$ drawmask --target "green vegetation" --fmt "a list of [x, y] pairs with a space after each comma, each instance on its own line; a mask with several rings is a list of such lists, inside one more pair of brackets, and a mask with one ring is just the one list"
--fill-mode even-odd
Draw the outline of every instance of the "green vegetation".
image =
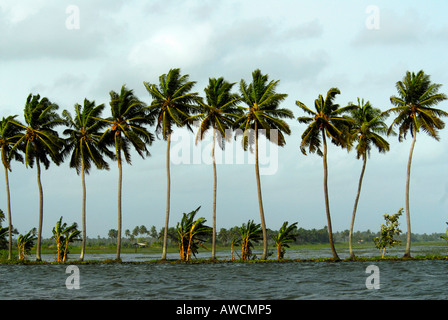
[[398, 228], [399, 224], [398, 219], [402, 215], [403, 209], [400, 209], [397, 213], [392, 215], [386, 214], [384, 216], [386, 223], [381, 225], [380, 236], [373, 239], [375, 245], [378, 249], [382, 250], [382, 258], [384, 258], [386, 247], [393, 247], [399, 245], [401, 242], [394, 237], [401, 234], [401, 230]]
[[[409, 193], [411, 161], [417, 134], [422, 131], [438, 141], [440, 131], [445, 125], [441, 118], [448, 116], [447, 112], [433, 107], [447, 99], [446, 95], [438, 92], [442, 85], [432, 83], [429, 76], [420, 70], [417, 74], [408, 71], [403, 79], [395, 84], [399, 95], [390, 97], [393, 108], [383, 112], [358, 97], [358, 105], [351, 103], [341, 107], [335, 100], [340, 93], [338, 88], [330, 88], [325, 96], [320, 94], [314, 102], [314, 110], [298, 100], [296, 104], [305, 115], [296, 118], [298, 122], [307, 125], [301, 136], [300, 148], [303, 154], [316, 153], [322, 157], [324, 180], [323, 198], [326, 210], [327, 225], [322, 229], [306, 230], [285, 222], [277, 232], [266, 227], [258, 159], [259, 134], [264, 135], [268, 141], [282, 147], [286, 145], [285, 135], [292, 133], [286, 120], [295, 118], [291, 110], [279, 107], [288, 94], [275, 92], [280, 80], [271, 80], [258, 69], [253, 72], [251, 82], [240, 80], [239, 93], [232, 92], [233, 84], [221, 78], [210, 78], [208, 86], [204, 89], [205, 99], [192, 90], [196, 82], [189, 80], [189, 75], [182, 75], [179, 69], [172, 69], [159, 77], [159, 84], [143, 83], [152, 101], [148, 104], [141, 101], [132, 90], [123, 85], [120, 92], [110, 91], [110, 116], [103, 116], [104, 104], [97, 105], [85, 98], [83, 107], [75, 103], [75, 116], [64, 110], [61, 117], [57, 112], [59, 106], [38, 94], [29, 94], [25, 102], [23, 124], [15, 115], [3, 117], [0, 123], [0, 148], [5, 174], [8, 215], [8, 228], [0, 228], [0, 249], [8, 251], [8, 261], [14, 261], [14, 241], [20, 261], [24, 261], [34, 247], [37, 262], [41, 261], [42, 248], [56, 254], [56, 261], [64, 262], [67, 258], [68, 244], [81, 233], [75, 226], [69, 233], [61, 218], [53, 231], [57, 244], [55, 248], [43, 243], [42, 230], [44, 216], [41, 165], [47, 170], [52, 162], [60, 166], [70, 153], [69, 167], [81, 174], [83, 191], [82, 207], [82, 239], [79, 258], [82, 262], [87, 250], [116, 250], [116, 261], [120, 261], [121, 250], [161, 250], [163, 262], [169, 250], [179, 249], [182, 261], [191, 261], [191, 254], [196, 255], [203, 244], [212, 242], [211, 260], [215, 260], [215, 252], [220, 247], [230, 247], [232, 261], [235, 245], [241, 244], [241, 260], [249, 261], [255, 257], [253, 251], [262, 239], [260, 261], [268, 260], [268, 248], [277, 248], [277, 261], [284, 258], [286, 248], [306, 244], [323, 244], [330, 247], [333, 261], [340, 260], [337, 251], [339, 245], [349, 243], [350, 259], [354, 259], [353, 243], [357, 242], [361, 245], [374, 243], [385, 253], [385, 248], [395, 245], [402, 240], [398, 232], [398, 215], [387, 216], [388, 221], [379, 233], [367, 232], [352, 232], [367, 160], [372, 147], [383, 153], [389, 150], [389, 143], [381, 136], [394, 134], [393, 128], [397, 126], [399, 142], [403, 140], [409, 132], [413, 138], [407, 167], [406, 198], [406, 217], [407, 227], [405, 257], [410, 258], [410, 242], [426, 235], [412, 235], [410, 223]], [[170, 142], [174, 127], [185, 127], [192, 132], [195, 119], [200, 123], [196, 140], [202, 139], [207, 130], [213, 130], [213, 162], [214, 166], [213, 203], [213, 227], [206, 226], [204, 218], [195, 219], [198, 209], [184, 215], [176, 228], [169, 226], [170, 204]], [[143, 227], [122, 233], [122, 162], [131, 163], [131, 151], [135, 151], [143, 158], [150, 155], [149, 148], [154, 140], [152, 129], [167, 142], [166, 156], [167, 188], [165, 225], [158, 233], [154, 226], [149, 231]], [[231, 137], [231, 131], [236, 137], [242, 135], [243, 149], [254, 146], [255, 156], [255, 172], [260, 218], [259, 224], [252, 220], [240, 227], [218, 230], [216, 224], [216, 201], [217, 177], [214, 157], [215, 139], [222, 148], [225, 139]], [[85, 174], [91, 169], [91, 161], [99, 169], [109, 169], [103, 155], [118, 163], [118, 214], [117, 229], [109, 230], [109, 238], [104, 244], [100, 238], [92, 247], [86, 233], [86, 196]], [[332, 230], [328, 184], [327, 141], [348, 150], [357, 149], [356, 157], [364, 159], [349, 230], [337, 233]], [[38, 228], [13, 240], [13, 234], [18, 234], [12, 223], [8, 176], [12, 168], [11, 160], [23, 161], [27, 167], [36, 167], [39, 193]], [[384, 121], [391, 114], [397, 115], [388, 129]], [[72, 242], [73, 252], [77, 252], [78, 242]], [[57, 129], [61, 129], [66, 138], [60, 137]]]

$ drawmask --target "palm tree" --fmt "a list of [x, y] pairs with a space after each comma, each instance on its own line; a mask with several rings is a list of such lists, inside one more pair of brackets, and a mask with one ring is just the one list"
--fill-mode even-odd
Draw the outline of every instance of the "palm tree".
[[435, 105], [447, 99], [446, 95], [438, 92], [442, 84], [431, 84], [430, 77], [421, 70], [416, 74], [408, 71], [401, 81], [396, 82], [396, 88], [398, 92], [398, 96], [391, 96], [390, 101], [395, 107], [385, 111], [386, 114], [395, 113], [397, 116], [392, 123], [389, 129], [389, 133], [396, 125], [399, 129], [399, 142], [404, 140], [408, 132], [412, 135], [412, 141], [408, 160], [406, 186], [406, 210], [407, 232], [407, 242], [404, 257], [410, 257], [411, 231], [409, 199], [410, 175], [413, 151], [415, 146], [417, 134], [421, 130], [439, 142], [438, 130], [444, 129], [445, 123], [439, 118], [443, 116], [448, 116], [448, 113], [442, 110], [434, 108]]
[[173, 131], [173, 126], [182, 127], [186, 126], [189, 130], [193, 130], [187, 120], [197, 109], [196, 102], [199, 94], [190, 92], [195, 84], [195, 81], [189, 81], [189, 75], [181, 75], [179, 68], [172, 69], [166, 74], [161, 75], [159, 78], [159, 85], [144, 82], [145, 87], [151, 96], [153, 100], [148, 107], [149, 116], [156, 119], [156, 134], [162, 133], [163, 139], [167, 141], [166, 161], [167, 179], [167, 189], [166, 212], [162, 254], [162, 260], [166, 260], [167, 248], [168, 231], [170, 208], [170, 149], [171, 135]]
[[182, 261], [191, 261], [191, 254], [196, 255], [198, 251], [199, 246], [205, 241], [204, 237], [208, 236], [212, 232], [212, 228], [205, 225], [206, 219], [202, 217], [195, 219], [195, 217], [200, 208], [200, 207], [187, 214], [183, 212], [183, 216], [180, 222], [176, 224], [176, 229], [178, 236], [178, 242], [180, 257]]
[[225, 140], [230, 138], [228, 132], [232, 127], [234, 122], [241, 113], [241, 109], [236, 105], [240, 100], [239, 95], [230, 93], [235, 83], [229, 83], [221, 77], [217, 79], [213, 78], [209, 78], [209, 85], [204, 90], [206, 94], [205, 101], [198, 99], [202, 112], [190, 118], [190, 120], [201, 119], [198, 132], [196, 138], [196, 142], [203, 139], [206, 132], [212, 129], [213, 142], [212, 151], [213, 172], [214, 176], [213, 197], [213, 217], [212, 250], [211, 259], [215, 260], [216, 240], [216, 205], [217, 183], [217, 177], [215, 155], [215, 140], [217, 140], [219, 145], [223, 150]]
[[64, 222], [62, 222], [62, 215], [52, 230], [53, 236], [50, 238], [55, 239], [57, 251], [56, 256], [56, 262], [65, 262], [67, 257], [68, 249], [68, 244], [76, 239], [81, 232], [77, 229], [76, 222], [69, 226]]
[[91, 102], [85, 98], [83, 106], [75, 103], [75, 117], [73, 118], [68, 110], [64, 110], [62, 114], [66, 121], [68, 128], [64, 130], [63, 134], [68, 136], [65, 142], [65, 152], [71, 152], [70, 167], [75, 168], [78, 175], [81, 174], [83, 195], [82, 200], [82, 224], [83, 228], [82, 235], [82, 246], [79, 261], [83, 261], [85, 253], [86, 237], [86, 192], [85, 173], [89, 174], [92, 161], [98, 169], [104, 169], [109, 170], [109, 166], [103, 157], [103, 153], [113, 160], [114, 154], [106, 148], [98, 146], [98, 141], [102, 134], [100, 131], [108, 124], [98, 120], [104, 108], [103, 104], [95, 106], [95, 102]]
[[350, 130], [350, 138], [353, 142], [357, 142], [356, 148], [357, 152], [357, 159], [363, 158], [363, 164], [359, 180], [357, 194], [355, 200], [349, 234], [349, 247], [350, 257], [353, 258], [354, 254], [352, 246], [352, 239], [354, 223], [365, 171], [368, 157], [369, 157], [372, 146], [377, 148], [379, 153], [386, 153], [389, 149], [389, 144], [381, 135], [386, 134], [388, 127], [384, 121], [387, 115], [383, 114], [380, 109], [372, 107], [369, 101], [365, 103], [358, 98], [358, 104], [355, 109], [351, 110], [350, 116], [353, 121]]
[[17, 135], [23, 130], [14, 124], [11, 120], [15, 119], [18, 116], [9, 116], [5, 119], [4, 116], [0, 122], [0, 150], [2, 162], [4, 166], [5, 173], [6, 191], [7, 199], [8, 221], [8, 240], [9, 238], [8, 247], [8, 260], [12, 259], [12, 216], [11, 211], [10, 192], [9, 183], [8, 170], [11, 171], [11, 166], [10, 162], [12, 158], [23, 163], [23, 158], [17, 149], [13, 150], [13, 146], [17, 140]]
[[[342, 107], [334, 103], [335, 96], [341, 92], [336, 88], [331, 88], [327, 93], [325, 99], [321, 94], [315, 101], [315, 107], [316, 111], [313, 111], [300, 101], [296, 101], [296, 105], [300, 107], [305, 112], [311, 116], [298, 117], [299, 123], [309, 124], [302, 135], [302, 141], [300, 147], [302, 153], [306, 155], [306, 147], [311, 153], [315, 153], [323, 157], [324, 177], [324, 192], [329, 240], [334, 260], [340, 260], [334, 247], [331, 220], [328, 191], [327, 144], [326, 137], [331, 138], [333, 143], [340, 146], [345, 147], [349, 147], [347, 134], [348, 126], [352, 121], [341, 115], [355, 108], [351, 105]], [[321, 142], [323, 145], [323, 153], [321, 150]]]
[[297, 222], [294, 223], [288, 226], [288, 221], [284, 222], [279, 231], [277, 236], [273, 237], [274, 240], [276, 245], [277, 250], [278, 260], [280, 260], [284, 258], [285, 248], [289, 248], [289, 247], [288, 243], [296, 240], [296, 236], [293, 232], [296, 230], [297, 226]]
[[116, 260], [120, 260], [122, 224], [122, 156], [128, 164], [131, 164], [131, 159], [130, 148], [133, 147], [142, 158], [151, 155], [147, 149], [147, 145], [151, 145], [154, 138], [152, 134], [144, 126], [152, 124], [151, 118], [147, 116], [145, 105], [134, 95], [133, 90], [128, 89], [123, 85], [119, 94], [113, 91], [110, 92], [110, 103], [112, 116], [105, 119], [95, 117], [95, 119], [100, 120], [108, 124], [108, 127], [98, 141], [100, 146], [115, 146], [115, 156], [117, 160], [119, 173], [118, 180], [118, 222], [117, 249]]
[[58, 132], [53, 129], [59, 125], [63, 125], [64, 121], [56, 112], [58, 105], [51, 102], [45, 97], [41, 99], [39, 94], [35, 95], [30, 94], [26, 101], [24, 111], [25, 125], [15, 120], [11, 120], [14, 124], [22, 128], [24, 132], [19, 134], [17, 141], [12, 149], [12, 153], [18, 148], [23, 148], [25, 155], [25, 165], [33, 167], [36, 162], [37, 174], [37, 180], [39, 191], [39, 223], [37, 237], [36, 260], [41, 261], [41, 240], [43, 220], [43, 190], [41, 180], [41, 171], [40, 164], [42, 163], [47, 170], [50, 165], [50, 158], [57, 166], [64, 160], [61, 151], [63, 144], [63, 140], [58, 136]]
[[255, 146], [255, 168], [260, 215], [263, 234], [263, 249], [262, 260], [265, 260], [267, 256], [267, 235], [262, 198], [258, 156], [258, 142], [260, 133], [264, 134], [266, 138], [271, 140], [271, 131], [275, 131], [278, 137], [277, 141], [270, 141], [279, 146], [284, 146], [286, 142], [283, 133], [290, 135], [290, 130], [289, 125], [282, 119], [287, 118], [293, 118], [293, 113], [288, 109], [279, 108], [280, 103], [287, 97], [287, 94], [280, 94], [275, 91], [279, 81], [269, 81], [267, 73], [264, 76], [258, 68], [252, 74], [252, 82], [248, 86], [245, 81], [241, 79], [240, 88], [242, 100], [246, 105], [244, 114], [235, 121], [234, 127], [243, 130], [243, 147], [245, 151], [250, 142], [254, 142]]
[[[242, 252], [241, 259], [243, 260], [247, 260], [252, 258], [252, 249], [254, 246], [254, 242], [258, 242], [263, 236], [263, 231], [260, 224], [255, 224], [253, 220], [249, 220], [247, 224], [243, 224], [241, 228], [240, 227], [241, 239]], [[266, 259], [261, 259], [264, 260]]]
[[18, 255], [18, 259], [21, 260], [25, 260], [27, 256], [31, 250], [34, 245], [34, 241], [38, 238], [34, 235], [36, 234], [36, 229], [34, 228], [24, 235], [20, 234], [17, 239]]

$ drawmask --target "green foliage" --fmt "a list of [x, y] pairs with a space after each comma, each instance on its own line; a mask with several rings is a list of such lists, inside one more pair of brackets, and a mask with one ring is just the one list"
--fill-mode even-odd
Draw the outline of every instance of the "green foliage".
[[403, 208], [396, 213], [392, 215], [386, 214], [384, 216], [386, 223], [381, 225], [380, 237], [375, 237], [373, 240], [376, 247], [380, 250], [382, 250], [382, 258], [384, 258], [385, 251], [386, 247], [392, 247], [400, 244], [402, 242], [393, 237], [401, 234], [401, 230], [398, 228], [399, 224], [398, 220], [400, 216], [401, 216], [403, 212]]
[[34, 241], [37, 240], [36, 233], [36, 228], [32, 228], [28, 233], [24, 235], [20, 234], [17, 239], [17, 243], [19, 260], [23, 261], [24, 260], [25, 260], [31, 249], [34, 245]]
[[205, 241], [204, 237], [208, 235], [212, 232], [212, 228], [205, 225], [206, 219], [202, 217], [195, 219], [197, 213], [201, 207], [198, 208], [189, 213], [183, 213], [183, 216], [180, 222], [177, 223], [176, 228], [177, 233], [178, 237], [178, 244], [181, 261], [191, 261], [191, 254], [196, 255], [198, 251], [199, 246], [202, 246], [204, 241]]
[[297, 227], [297, 222], [294, 223], [288, 226], [288, 221], [284, 222], [279, 231], [277, 236], [273, 236], [277, 250], [277, 256], [278, 260], [280, 260], [284, 258], [285, 250], [285, 248], [289, 248], [289, 247], [288, 243], [292, 242], [296, 240], [296, 236], [294, 233]]
[[65, 262], [67, 258], [68, 250], [68, 244], [76, 240], [80, 240], [78, 238], [81, 232], [77, 228], [76, 222], [69, 226], [65, 223], [62, 223], [62, 215], [61, 218], [57, 221], [56, 225], [52, 231], [53, 235], [50, 239], [55, 239], [57, 248], [56, 258], [56, 262]]
[[387, 114], [394, 113], [398, 115], [390, 126], [389, 133], [396, 125], [399, 129], [399, 141], [405, 139], [408, 132], [413, 136], [421, 130], [437, 140], [439, 140], [438, 130], [443, 129], [445, 125], [440, 116], [448, 116], [448, 112], [438, 109], [432, 107], [447, 99], [446, 95], [438, 92], [442, 84], [431, 84], [430, 77], [421, 70], [416, 74], [408, 71], [403, 79], [395, 84], [399, 95], [390, 97], [391, 104], [397, 106], [386, 111]]
[[[448, 242], [448, 228], [447, 226], [446, 232], [446, 236], [442, 236], [440, 237]], [[445, 223], [448, 225], [448, 222]]]
[[252, 250], [255, 242], [262, 240], [262, 229], [260, 224], [255, 224], [253, 220], [249, 220], [247, 224], [243, 224], [241, 228], [240, 228], [242, 252], [241, 257], [242, 260], [251, 260], [255, 258], [252, 254]]

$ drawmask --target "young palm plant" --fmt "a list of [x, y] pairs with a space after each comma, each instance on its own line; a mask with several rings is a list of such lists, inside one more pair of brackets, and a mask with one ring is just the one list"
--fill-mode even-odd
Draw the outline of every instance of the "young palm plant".
[[[316, 153], [323, 158], [324, 176], [324, 191], [329, 240], [332, 253], [334, 260], [340, 260], [334, 246], [330, 211], [328, 189], [327, 146], [326, 137], [329, 137], [334, 144], [344, 147], [349, 147], [348, 129], [353, 120], [341, 116], [355, 107], [352, 105], [342, 107], [334, 103], [335, 96], [341, 92], [336, 88], [331, 88], [327, 93], [325, 99], [321, 94], [315, 101], [315, 112], [299, 101], [296, 101], [296, 105], [300, 107], [305, 112], [311, 116], [298, 117], [299, 123], [309, 124], [302, 135], [302, 141], [300, 147], [302, 153], [306, 155], [306, 148], [312, 153]], [[320, 145], [323, 144], [323, 153]]]
[[75, 240], [77, 240], [77, 238], [82, 231], [77, 230], [77, 224], [75, 223], [69, 226], [64, 222], [63, 224], [62, 217], [57, 221], [56, 226], [52, 229], [53, 236], [50, 238], [55, 239], [56, 243], [57, 250], [55, 262], [65, 262], [67, 257], [68, 251], [68, 245]]
[[213, 143], [212, 148], [212, 158], [214, 179], [213, 192], [213, 217], [212, 250], [211, 259], [214, 260], [216, 252], [216, 205], [217, 183], [217, 174], [215, 156], [215, 141], [217, 141], [220, 148], [223, 149], [225, 141], [230, 139], [229, 131], [232, 127], [234, 122], [241, 113], [241, 109], [237, 105], [241, 98], [236, 94], [231, 93], [234, 83], [230, 83], [221, 78], [210, 78], [208, 86], [204, 90], [206, 94], [205, 101], [198, 99], [201, 110], [200, 114], [190, 117], [189, 120], [201, 119], [198, 132], [196, 138], [196, 143], [204, 138], [207, 131], [212, 130]]
[[394, 127], [399, 127], [399, 142], [403, 141], [409, 132], [412, 137], [412, 141], [408, 161], [406, 183], [406, 211], [407, 233], [407, 241], [404, 257], [410, 257], [411, 235], [410, 209], [409, 202], [410, 175], [412, 158], [417, 136], [420, 131], [422, 131], [439, 142], [438, 130], [444, 129], [445, 123], [439, 118], [448, 116], [448, 113], [442, 110], [434, 108], [435, 105], [447, 99], [446, 95], [438, 92], [442, 84], [436, 84], [431, 82], [430, 77], [421, 70], [416, 74], [408, 71], [402, 80], [396, 83], [396, 88], [398, 92], [398, 96], [393, 96], [389, 99], [395, 107], [385, 111], [386, 115], [392, 113], [397, 114], [389, 129], [390, 133]]
[[150, 155], [147, 146], [152, 144], [154, 137], [145, 127], [145, 125], [153, 125], [152, 119], [147, 114], [144, 103], [142, 102], [134, 95], [132, 90], [128, 89], [123, 85], [119, 94], [113, 91], [110, 92], [110, 104], [112, 116], [104, 119], [94, 117], [108, 124], [108, 126], [98, 141], [100, 147], [105, 146], [113, 146], [115, 149], [115, 155], [118, 165], [118, 224], [117, 247], [116, 260], [120, 260], [121, 248], [122, 220], [122, 156], [128, 164], [131, 164], [131, 155], [130, 151], [131, 147], [143, 158]]
[[14, 119], [18, 116], [8, 116], [7, 118], [3, 118], [0, 122], [0, 150], [2, 162], [4, 166], [5, 173], [6, 191], [7, 199], [8, 221], [8, 260], [12, 259], [12, 215], [11, 210], [10, 191], [9, 182], [8, 171], [11, 171], [11, 160], [13, 159], [17, 161], [23, 162], [23, 158], [18, 149], [13, 150], [13, 146], [16, 142], [19, 134], [23, 129], [16, 125], [10, 120]]
[[[245, 151], [250, 143], [254, 142], [255, 146], [255, 169], [259, 207], [263, 237], [263, 253], [261, 259], [265, 260], [267, 256], [267, 232], [262, 197], [259, 167], [258, 151], [259, 133], [265, 135], [267, 139], [279, 146], [284, 146], [286, 142], [283, 133], [290, 135], [290, 129], [288, 124], [282, 119], [288, 119], [293, 118], [293, 113], [289, 109], [279, 108], [280, 103], [287, 97], [287, 94], [280, 94], [275, 91], [279, 81], [268, 81], [268, 75], [263, 75], [258, 68], [252, 74], [252, 82], [248, 86], [245, 81], [241, 79], [240, 88], [242, 101], [248, 106], [244, 108], [244, 114], [235, 121], [234, 127], [243, 131], [243, 147]], [[271, 132], [276, 132], [277, 140], [271, 138]], [[242, 134], [238, 130], [237, 135]]]
[[11, 151], [13, 152], [18, 149], [24, 150], [25, 156], [25, 164], [32, 168], [36, 163], [37, 173], [37, 180], [39, 192], [39, 222], [37, 235], [36, 256], [37, 261], [41, 261], [41, 245], [43, 218], [43, 191], [41, 179], [41, 162], [47, 170], [50, 165], [50, 160], [58, 165], [64, 160], [61, 152], [63, 145], [63, 140], [59, 137], [58, 133], [54, 128], [65, 123], [56, 112], [58, 105], [51, 102], [46, 97], [40, 98], [40, 95], [34, 95], [30, 94], [26, 101], [24, 112], [25, 124], [20, 123], [14, 119], [10, 121], [24, 130], [17, 135], [18, 138]]
[[387, 117], [387, 115], [383, 114], [380, 109], [372, 107], [368, 100], [366, 103], [358, 98], [358, 104], [355, 109], [351, 110], [350, 116], [353, 121], [350, 130], [350, 139], [356, 143], [357, 159], [362, 159], [363, 163], [358, 185], [358, 189], [355, 200], [349, 232], [349, 246], [350, 258], [354, 258], [354, 254], [352, 244], [352, 239], [354, 223], [362, 186], [362, 184], [368, 157], [373, 146], [381, 153], [386, 153], [389, 149], [389, 143], [380, 135], [384, 135], [387, 133], [388, 127], [384, 121]]
[[74, 107], [75, 115], [74, 119], [68, 110], [64, 110], [62, 115], [66, 121], [67, 128], [62, 133], [68, 137], [65, 141], [65, 148], [64, 152], [69, 153], [71, 152], [70, 167], [75, 168], [78, 175], [81, 174], [83, 195], [82, 198], [82, 243], [81, 252], [79, 260], [83, 261], [85, 253], [86, 241], [86, 189], [85, 174], [89, 174], [92, 161], [98, 169], [104, 169], [109, 170], [109, 165], [104, 159], [103, 154], [114, 160], [114, 154], [104, 146], [100, 147], [98, 141], [102, 134], [101, 130], [108, 124], [106, 122], [98, 120], [104, 108], [103, 104], [95, 106], [95, 102], [85, 99], [83, 107], [76, 103]]
[[36, 234], [36, 230], [35, 228], [31, 229], [28, 233], [24, 235], [20, 234], [17, 239], [18, 257], [19, 260], [26, 260], [27, 255], [29, 254], [31, 250], [34, 245], [34, 240], [35, 242], [37, 238], [35, 234]]
[[292, 242], [296, 240], [296, 236], [294, 233], [297, 227], [297, 222], [294, 223], [288, 226], [288, 222], [284, 222], [279, 231], [277, 236], [273, 236], [275, 243], [277, 251], [277, 256], [278, 260], [282, 260], [284, 257], [285, 252], [285, 248], [289, 248], [289, 247], [288, 243]]
[[153, 100], [148, 107], [149, 117], [156, 119], [156, 134], [161, 133], [164, 141], [167, 141], [166, 160], [167, 184], [166, 215], [162, 251], [162, 260], [166, 259], [167, 250], [168, 230], [170, 210], [170, 188], [171, 184], [170, 175], [170, 148], [171, 136], [174, 126], [181, 127], [185, 126], [192, 132], [190, 124], [187, 120], [193, 113], [197, 111], [197, 102], [198, 94], [191, 91], [196, 82], [189, 80], [189, 75], [181, 75], [179, 68], [172, 69], [166, 74], [161, 75], [159, 78], [159, 85], [144, 82], [144, 85]]
[[240, 229], [241, 237], [241, 245], [242, 249], [241, 260], [247, 260], [252, 259], [252, 250], [254, 247], [254, 243], [260, 241], [263, 237], [263, 232], [262, 228], [260, 224], [255, 224], [253, 220], [249, 220], [247, 224], [243, 224]]
[[195, 219], [196, 214], [200, 208], [199, 206], [197, 209], [187, 214], [183, 212], [183, 216], [180, 222], [176, 224], [176, 229], [178, 236], [178, 242], [179, 250], [181, 261], [190, 261], [192, 253], [195, 257], [197, 255], [199, 246], [201, 246], [207, 236], [212, 232], [212, 228], [205, 225], [206, 219], [202, 217]]

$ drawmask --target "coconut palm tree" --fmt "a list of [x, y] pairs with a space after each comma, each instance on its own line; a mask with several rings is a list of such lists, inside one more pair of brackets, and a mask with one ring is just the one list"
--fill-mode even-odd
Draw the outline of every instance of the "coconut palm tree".
[[115, 150], [115, 156], [118, 166], [118, 227], [116, 260], [120, 260], [121, 246], [122, 220], [122, 162], [123, 158], [129, 164], [131, 164], [131, 146], [143, 158], [150, 155], [147, 146], [152, 144], [154, 139], [153, 134], [146, 129], [144, 125], [152, 125], [153, 123], [151, 118], [147, 116], [146, 106], [134, 95], [133, 90], [127, 89], [124, 84], [121, 89], [120, 93], [113, 91], [110, 92], [110, 104], [112, 116], [105, 119], [95, 117], [95, 119], [105, 122], [108, 126], [98, 141], [100, 147], [105, 146], [114, 146]]
[[447, 95], [438, 92], [442, 84], [436, 84], [431, 82], [430, 77], [421, 70], [416, 74], [408, 71], [401, 81], [396, 82], [396, 88], [398, 92], [398, 96], [391, 96], [390, 100], [394, 107], [384, 112], [388, 114], [392, 113], [397, 114], [389, 129], [390, 133], [394, 127], [399, 127], [399, 133], [398, 137], [400, 142], [406, 139], [407, 133], [411, 133], [412, 141], [408, 160], [406, 184], [406, 210], [407, 232], [407, 242], [404, 257], [410, 257], [411, 233], [409, 198], [410, 176], [412, 158], [418, 132], [422, 131], [439, 142], [438, 130], [444, 129], [445, 123], [439, 118], [443, 116], [448, 116], [448, 113], [442, 110], [433, 107], [439, 103], [447, 99]]
[[106, 148], [98, 146], [98, 141], [102, 134], [101, 130], [108, 124], [106, 122], [98, 120], [105, 106], [102, 104], [95, 107], [95, 102], [85, 99], [83, 106], [76, 103], [74, 107], [75, 113], [74, 119], [68, 110], [64, 110], [62, 115], [66, 121], [68, 128], [63, 131], [63, 134], [69, 137], [65, 141], [65, 153], [71, 152], [70, 167], [75, 168], [78, 175], [81, 174], [83, 195], [82, 198], [82, 244], [80, 257], [80, 261], [83, 261], [85, 253], [86, 237], [86, 191], [85, 174], [89, 174], [92, 161], [98, 169], [104, 169], [109, 170], [109, 165], [104, 159], [103, 154], [114, 160], [114, 154]]
[[[352, 120], [341, 116], [355, 107], [352, 105], [342, 107], [334, 103], [335, 96], [341, 92], [336, 88], [331, 88], [327, 93], [325, 99], [321, 94], [315, 101], [314, 107], [316, 111], [314, 111], [301, 102], [296, 100], [296, 105], [302, 109], [306, 113], [311, 116], [298, 117], [299, 123], [309, 124], [301, 136], [302, 140], [300, 147], [303, 154], [307, 155], [306, 148], [312, 153], [316, 153], [323, 158], [324, 176], [324, 191], [329, 240], [332, 253], [334, 260], [340, 260], [334, 247], [331, 220], [328, 190], [327, 145], [326, 138], [329, 137], [334, 144], [344, 147], [349, 147], [348, 129]], [[320, 145], [323, 144], [323, 153]]]
[[15, 125], [11, 120], [15, 119], [18, 116], [9, 116], [0, 120], [0, 150], [2, 162], [4, 166], [5, 173], [6, 191], [7, 199], [8, 221], [8, 260], [12, 259], [12, 216], [11, 212], [10, 191], [9, 182], [8, 171], [11, 171], [11, 159], [19, 161], [23, 163], [23, 156], [19, 153], [18, 149], [12, 150], [13, 146], [16, 142], [18, 137], [17, 136], [23, 129]]
[[213, 217], [212, 250], [211, 259], [215, 260], [216, 240], [216, 205], [217, 183], [217, 176], [215, 156], [215, 141], [217, 141], [219, 146], [223, 150], [225, 140], [230, 139], [229, 131], [232, 127], [234, 122], [241, 113], [241, 109], [237, 105], [241, 98], [236, 94], [230, 93], [235, 83], [230, 83], [221, 78], [210, 78], [208, 86], [204, 90], [206, 94], [205, 101], [198, 99], [198, 102], [202, 110], [200, 114], [192, 116], [189, 120], [201, 119], [198, 132], [196, 138], [196, 143], [204, 138], [207, 131], [212, 130], [213, 143], [212, 148], [212, 158], [214, 179], [213, 194]]
[[349, 236], [349, 247], [350, 257], [353, 258], [354, 254], [352, 246], [352, 239], [354, 223], [362, 186], [362, 184], [368, 157], [373, 146], [381, 153], [385, 153], [390, 150], [389, 143], [380, 135], [384, 135], [387, 133], [388, 127], [384, 121], [387, 117], [380, 109], [374, 108], [368, 100], [366, 103], [358, 98], [358, 103], [355, 109], [351, 110], [350, 117], [353, 121], [353, 122], [350, 128], [350, 139], [354, 142], [356, 142], [357, 160], [362, 158], [363, 163], [359, 180], [357, 194], [355, 200], [350, 227]]
[[[252, 81], [248, 86], [243, 79], [240, 83], [240, 89], [242, 101], [248, 106], [244, 108], [244, 113], [235, 122], [234, 127], [240, 129], [243, 133], [243, 149], [247, 150], [248, 145], [254, 142], [255, 146], [255, 169], [260, 216], [263, 233], [263, 253], [261, 259], [265, 260], [267, 256], [267, 235], [261, 189], [261, 184], [259, 170], [258, 147], [260, 133], [264, 135], [278, 146], [284, 146], [286, 142], [283, 133], [290, 135], [290, 129], [288, 124], [282, 119], [288, 119], [293, 118], [293, 113], [290, 109], [279, 108], [280, 103], [287, 97], [287, 94], [276, 93], [276, 89], [280, 80], [268, 80], [268, 75], [263, 75], [258, 68], [252, 74]], [[277, 140], [271, 138], [271, 130], [277, 134]], [[238, 130], [237, 135], [242, 134]]]
[[40, 95], [34, 95], [30, 94], [26, 101], [24, 111], [25, 125], [13, 119], [10, 121], [24, 130], [17, 135], [18, 138], [11, 151], [13, 152], [21, 147], [25, 154], [25, 164], [32, 168], [36, 163], [37, 173], [37, 180], [39, 191], [39, 223], [37, 235], [36, 260], [41, 261], [41, 240], [43, 220], [43, 190], [41, 180], [41, 162], [47, 170], [51, 161], [58, 165], [64, 160], [61, 152], [63, 145], [63, 141], [54, 128], [65, 123], [63, 119], [57, 113], [58, 105], [53, 103], [46, 97], [40, 98]]
[[167, 181], [167, 190], [166, 213], [162, 253], [162, 260], [166, 260], [167, 248], [168, 231], [170, 208], [170, 188], [171, 184], [170, 177], [170, 148], [171, 136], [174, 126], [181, 127], [185, 126], [192, 132], [190, 124], [187, 120], [192, 114], [197, 111], [197, 102], [198, 94], [191, 91], [196, 82], [194, 81], [189, 81], [189, 75], [181, 75], [179, 68], [171, 69], [167, 74], [164, 74], [159, 77], [159, 85], [144, 82], [144, 85], [153, 100], [148, 107], [149, 116], [157, 120], [156, 129], [156, 134], [161, 133], [164, 140], [167, 141], [166, 159]]

